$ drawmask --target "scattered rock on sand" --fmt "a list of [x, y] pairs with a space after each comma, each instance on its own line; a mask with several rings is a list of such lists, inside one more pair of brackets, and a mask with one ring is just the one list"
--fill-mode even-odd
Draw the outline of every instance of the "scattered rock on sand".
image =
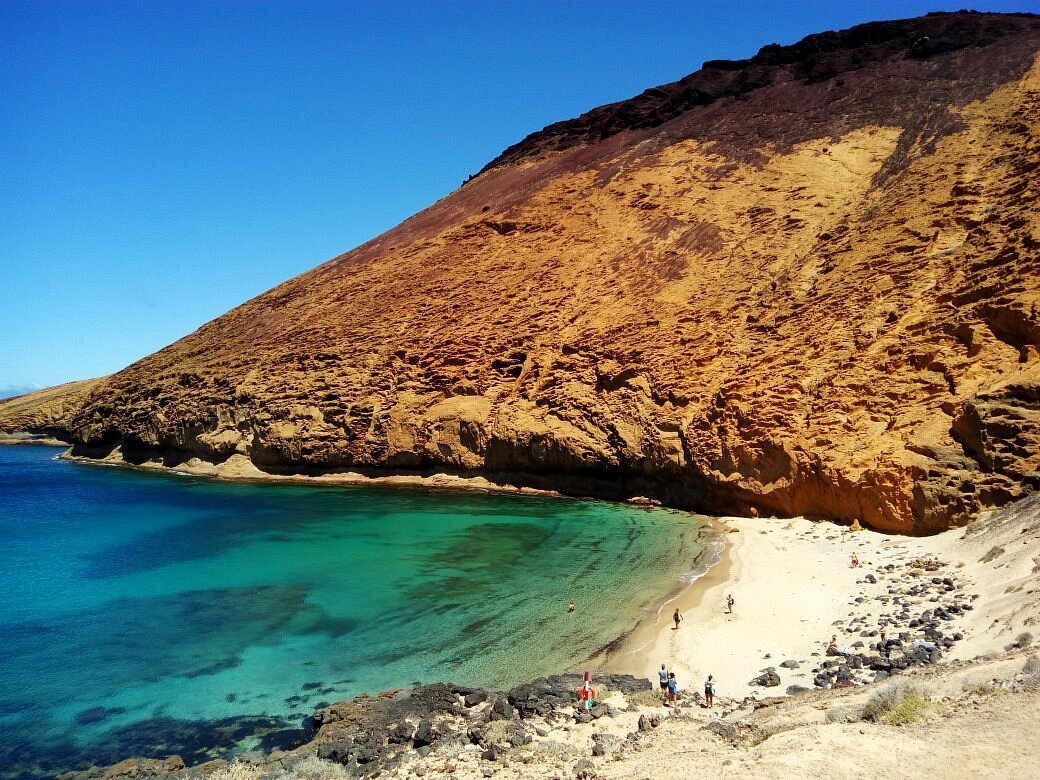
[[750, 686], [773, 687], [780, 685], [781, 681], [779, 675], [771, 666], [769, 669], [763, 670], [762, 674], [752, 680], [748, 683]]

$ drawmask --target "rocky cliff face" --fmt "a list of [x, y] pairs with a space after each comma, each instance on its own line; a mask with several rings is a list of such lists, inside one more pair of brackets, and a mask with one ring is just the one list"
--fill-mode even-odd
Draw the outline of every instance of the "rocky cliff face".
[[72, 442], [70, 420], [82, 408], [89, 393], [101, 380], [96, 378], [63, 384], [27, 394], [0, 400], [0, 444], [44, 442]]
[[708, 63], [694, 75], [534, 134], [507, 151], [459, 190], [380, 237], [273, 289], [102, 382], [68, 423], [80, 454], [100, 455], [119, 447], [127, 460], [247, 457], [263, 470], [303, 472], [349, 467], [474, 471], [615, 498], [641, 493], [703, 510], [825, 515], [918, 534], [947, 527], [1032, 489], [1040, 460], [1040, 214], [1040, 16], [957, 13], [870, 25], [809, 37], [793, 47], [768, 46], [748, 61]]

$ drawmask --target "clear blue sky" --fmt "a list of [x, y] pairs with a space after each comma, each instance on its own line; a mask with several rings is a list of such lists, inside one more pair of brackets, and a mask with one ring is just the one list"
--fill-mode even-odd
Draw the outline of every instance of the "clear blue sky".
[[[0, 394], [113, 372], [181, 337], [239, 303], [384, 231], [453, 189], [506, 147], [536, 129], [693, 72], [705, 59], [750, 57], [765, 43], [791, 43], [813, 32], [967, 6], [970, 0], [865, 2], [642, 1], [322, 2], [157, 2], [24, 2], [1, 0], [0, 25]], [[1040, 0], [974, 3], [977, 10], [1040, 11]]]

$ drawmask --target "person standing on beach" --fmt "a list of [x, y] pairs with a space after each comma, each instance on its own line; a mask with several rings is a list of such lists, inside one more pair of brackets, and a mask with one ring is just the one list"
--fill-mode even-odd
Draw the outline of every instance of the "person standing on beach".
[[726, 596], [726, 605], [727, 609], [726, 610], [727, 614], [732, 614], [733, 612], [734, 600], [732, 594]]
[[712, 675], [709, 675], [704, 684], [704, 694], [706, 702], [706, 707], [712, 707], [715, 693], [715, 682]]
[[662, 664], [659, 673], [659, 683], [663, 701], [667, 701], [669, 682], [669, 674], [665, 664]]
[[678, 630], [683, 619], [683, 617], [679, 610], [676, 608], [673, 614], [673, 620], [675, 624], [674, 629]]
[[667, 686], [669, 702], [673, 704], [677, 703], [677, 682], [674, 673], [669, 673]]

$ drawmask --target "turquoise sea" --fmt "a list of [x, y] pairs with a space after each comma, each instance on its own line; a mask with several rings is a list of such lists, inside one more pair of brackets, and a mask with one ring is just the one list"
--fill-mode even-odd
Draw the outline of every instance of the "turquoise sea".
[[436, 681], [505, 686], [545, 674], [576, 670], [645, 615], [653, 618], [666, 595], [679, 589], [714, 543], [703, 518], [667, 510], [544, 497], [392, 488], [229, 483], [58, 461], [59, 449], [28, 446], [0, 448], [0, 778], [37, 777], [134, 755], [180, 754], [189, 762], [224, 753], [292, 743], [313, 708], [365, 692]]

